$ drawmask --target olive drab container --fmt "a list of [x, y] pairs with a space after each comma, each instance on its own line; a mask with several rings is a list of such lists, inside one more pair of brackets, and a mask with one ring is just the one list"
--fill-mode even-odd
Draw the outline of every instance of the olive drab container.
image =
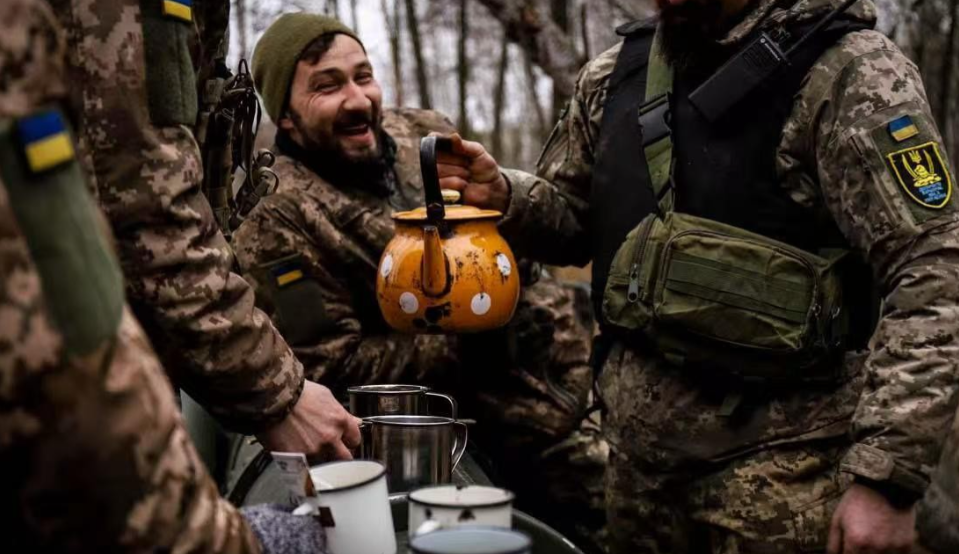
[[502, 327], [512, 318], [519, 297], [520, 281], [514, 256], [508, 244], [497, 230], [496, 223], [502, 216], [501, 212], [460, 205], [457, 191], [441, 191], [436, 166], [437, 149], [449, 150], [452, 144], [449, 139], [426, 137], [421, 142], [421, 160], [426, 206], [410, 211], [395, 214], [396, 234], [383, 253], [378, 269], [377, 284], [378, 302], [385, 320], [395, 330], [412, 333], [470, 333]]

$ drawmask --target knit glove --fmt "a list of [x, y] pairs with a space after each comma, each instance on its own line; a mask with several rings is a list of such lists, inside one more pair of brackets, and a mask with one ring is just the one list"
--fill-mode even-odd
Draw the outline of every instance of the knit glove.
[[293, 516], [290, 508], [276, 504], [264, 504], [240, 509], [242, 514], [261, 543], [264, 554], [328, 554], [326, 540], [325, 530], [313, 516]]

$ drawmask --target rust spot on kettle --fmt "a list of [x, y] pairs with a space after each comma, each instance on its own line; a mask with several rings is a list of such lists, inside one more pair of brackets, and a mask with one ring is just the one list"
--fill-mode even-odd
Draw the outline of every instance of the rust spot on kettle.
[[427, 322], [431, 324], [438, 324], [442, 319], [450, 316], [452, 312], [452, 307], [450, 303], [446, 303], [441, 305], [427, 308], [424, 315]]

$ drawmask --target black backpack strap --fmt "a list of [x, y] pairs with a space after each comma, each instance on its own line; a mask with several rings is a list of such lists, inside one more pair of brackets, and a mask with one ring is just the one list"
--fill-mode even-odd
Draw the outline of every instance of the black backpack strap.
[[590, 223], [593, 257], [592, 282], [592, 297], [596, 314], [602, 314], [601, 303], [610, 265], [617, 249], [631, 229], [657, 206], [649, 181], [649, 172], [643, 149], [643, 138], [637, 117], [646, 95], [648, 62], [656, 27], [645, 24], [631, 24], [620, 28], [618, 32], [628, 32], [609, 81], [596, 152], [590, 198]]

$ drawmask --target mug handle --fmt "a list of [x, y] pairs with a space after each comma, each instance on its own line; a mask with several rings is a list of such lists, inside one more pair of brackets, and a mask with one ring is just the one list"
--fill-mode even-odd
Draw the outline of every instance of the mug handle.
[[456, 420], [457, 418], [458, 407], [456, 401], [450, 396], [445, 394], [429, 391], [426, 394], [428, 398], [434, 397], [437, 398], [441, 398], [448, 402], [450, 406], [450, 418]]
[[453, 421], [454, 425], [456, 426], [455, 437], [455, 441], [452, 450], [452, 470], [456, 470], [455, 469], [463, 456], [467, 445], [468, 437], [468, 428], [466, 424], [458, 421]]
[[373, 424], [364, 418], [359, 425], [359, 429], [361, 437], [360, 445], [351, 451], [351, 453], [355, 459], [371, 459], [372, 455], [372, 432]]

